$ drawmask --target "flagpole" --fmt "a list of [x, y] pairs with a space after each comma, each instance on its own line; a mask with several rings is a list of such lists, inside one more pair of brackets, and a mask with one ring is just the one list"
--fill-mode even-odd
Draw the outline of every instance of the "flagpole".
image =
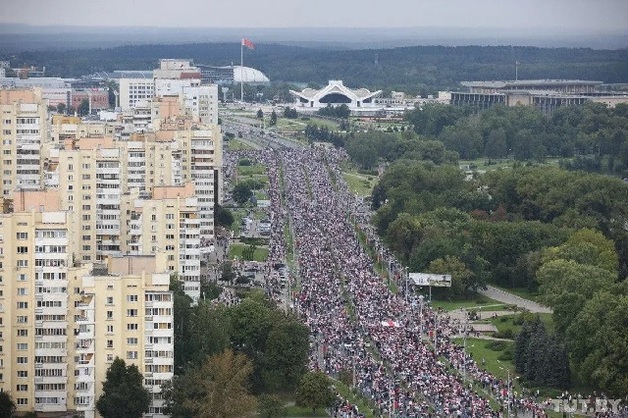
[[242, 39], [241, 44], [241, 68], [240, 72], [241, 84], [240, 89], [241, 87], [241, 100], [243, 103], [243, 52], [244, 42]]

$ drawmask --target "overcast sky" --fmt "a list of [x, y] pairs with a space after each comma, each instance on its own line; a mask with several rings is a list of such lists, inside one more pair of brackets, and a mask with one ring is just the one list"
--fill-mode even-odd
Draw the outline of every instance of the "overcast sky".
[[0, 23], [21, 23], [35, 25], [110, 26], [205, 27], [293, 28], [298, 27], [410, 27], [535, 28], [551, 28], [570, 31], [628, 31], [628, 0], [180, 0], [0, 0]]

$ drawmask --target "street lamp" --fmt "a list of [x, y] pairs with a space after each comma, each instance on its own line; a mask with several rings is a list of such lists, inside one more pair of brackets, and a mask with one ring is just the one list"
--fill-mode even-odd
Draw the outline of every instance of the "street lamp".
[[421, 340], [422, 340], [423, 328], [423, 319], [422, 317], [424, 295], [419, 295], [419, 315], [420, 331], [419, 335]]
[[500, 360], [496, 361], [504, 367], [500, 367], [501, 370], [506, 370], [507, 372], [507, 387], [506, 400], [508, 416], [512, 415], [511, 414], [510, 398], [511, 390], [511, 386], [510, 369], [506, 367], [503, 364]]

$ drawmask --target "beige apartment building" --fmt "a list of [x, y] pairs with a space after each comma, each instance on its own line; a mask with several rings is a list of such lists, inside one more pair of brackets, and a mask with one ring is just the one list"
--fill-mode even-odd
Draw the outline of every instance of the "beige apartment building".
[[0, 216], [0, 389], [10, 392], [20, 412], [33, 411], [47, 413], [79, 412], [87, 417], [95, 417], [95, 402], [100, 395], [107, 368], [116, 356], [137, 365], [144, 374], [146, 386], [153, 396], [149, 417], [162, 417], [163, 402], [160, 393], [160, 384], [172, 378], [174, 358], [172, 295], [169, 289], [170, 272], [163, 252], [148, 256], [109, 257], [105, 268], [90, 263], [79, 265], [72, 262], [72, 224], [69, 212], [60, 210], [58, 191], [24, 191], [15, 197], [15, 212]]
[[32, 89], [0, 89], [0, 153], [1, 157], [0, 164], [2, 175], [2, 197], [11, 197], [15, 189], [21, 189], [38, 190], [42, 184], [42, 167], [40, 153], [42, 145], [49, 141], [47, 102], [42, 99], [41, 89], [34, 88]]

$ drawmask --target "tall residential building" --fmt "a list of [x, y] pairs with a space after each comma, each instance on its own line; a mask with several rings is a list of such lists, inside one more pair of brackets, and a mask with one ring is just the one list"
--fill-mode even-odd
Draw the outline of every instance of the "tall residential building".
[[47, 106], [46, 101], [42, 99], [41, 89], [0, 89], [0, 147], [1, 153], [0, 167], [2, 171], [2, 196], [11, 197], [14, 190], [19, 189], [38, 190], [42, 184], [42, 162], [40, 156], [41, 145], [48, 142], [49, 133], [47, 119]]
[[215, 125], [204, 129], [192, 129], [184, 131], [177, 131], [176, 140], [181, 143], [182, 155], [182, 164], [183, 180], [193, 180], [195, 187], [195, 193], [198, 199], [200, 222], [200, 234], [203, 242], [212, 240], [214, 236], [214, 205], [220, 201], [222, 193], [220, 177], [222, 162], [222, 143], [219, 125]]
[[135, 255], [163, 252], [166, 257], [167, 270], [171, 273], [177, 273], [178, 277], [183, 283], [183, 289], [196, 303], [200, 296], [200, 223], [197, 200], [193, 183], [189, 182], [182, 186], [156, 186], [150, 199], [140, 197], [137, 192], [132, 192], [123, 197], [122, 213], [123, 221], [123, 235], [127, 237], [122, 244], [123, 253]]
[[173, 377], [173, 304], [165, 252], [150, 256], [109, 257], [105, 268], [89, 264], [75, 266], [72, 259], [72, 225], [68, 211], [59, 210], [57, 191], [23, 191], [16, 195], [15, 212], [2, 214], [0, 220], [0, 390], [10, 391], [20, 412], [60, 413], [76, 411], [87, 417], [95, 417], [95, 402], [101, 394], [107, 368], [116, 356], [137, 365], [145, 377], [145, 385], [152, 395], [149, 417], [164, 417], [160, 385]]
[[69, 314], [68, 276], [71, 270], [77, 271], [71, 264], [70, 248], [71, 248], [68, 214], [60, 210], [55, 193], [21, 191], [16, 198], [16, 212], [2, 215], [0, 229], [0, 286], [3, 290], [0, 294], [0, 313], [2, 337], [0, 341], [1, 352], [9, 356], [0, 360], [0, 388], [11, 392], [19, 411], [58, 412], [67, 411], [72, 389], [69, 382], [72, 347], [70, 341], [73, 319]]
[[148, 413], [144, 417], [160, 418], [167, 416], [163, 414], [164, 402], [161, 395], [161, 385], [172, 379], [174, 366], [173, 298], [169, 288], [170, 275], [166, 268], [163, 253], [156, 256], [126, 256], [108, 258], [107, 268], [93, 269], [89, 274], [73, 275], [69, 284], [72, 290], [70, 315], [77, 320], [73, 325], [71, 340], [72, 358], [70, 383], [72, 392], [68, 394], [68, 409], [83, 413], [86, 418], [95, 417], [95, 403], [102, 393], [102, 383], [106, 377], [106, 371], [117, 356], [129, 364], [135, 364], [144, 376], [144, 385], [152, 395]]

